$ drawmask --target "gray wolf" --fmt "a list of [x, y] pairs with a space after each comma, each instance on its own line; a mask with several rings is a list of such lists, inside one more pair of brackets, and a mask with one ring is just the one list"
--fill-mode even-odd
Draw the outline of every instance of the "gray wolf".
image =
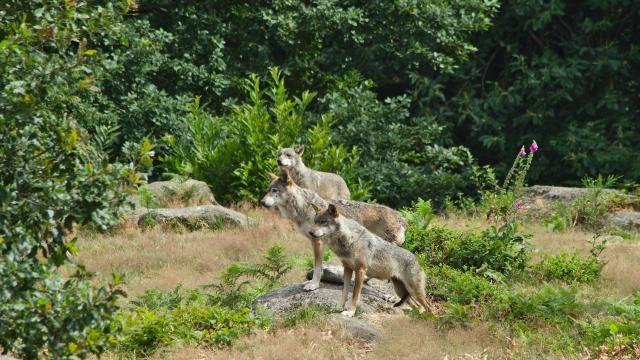
[[[410, 298], [422, 306], [425, 311], [429, 311], [431, 307], [426, 297], [425, 288], [425, 275], [415, 255], [407, 250], [391, 244], [385, 241], [354, 220], [341, 216], [334, 204], [329, 204], [328, 208], [315, 216], [313, 225], [309, 232], [311, 238], [323, 239], [331, 249], [342, 262], [344, 267], [344, 283], [342, 298], [343, 316], [354, 316], [360, 298], [365, 276], [392, 281], [396, 294], [402, 299], [394, 306], [400, 306]], [[347, 304], [349, 288], [353, 271], [355, 274], [355, 281], [351, 305]]]
[[[316, 208], [325, 210], [330, 204], [313, 191], [297, 186], [287, 170], [283, 170], [279, 176], [270, 173], [271, 183], [261, 202], [266, 207], [276, 207], [282, 216], [292, 221], [297, 230], [308, 238], [312, 244], [314, 256], [314, 270], [312, 279], [305, 283], [305, 290], [310, 291], [318, 289], [322, 272], [322, 242], [309, 235], [316, 213]], [[394, 232], [384, 228], [383, 224], [396, 224], [405, 222], [396, 211], [387, 207], [379, 205], [362, 203], [358, 206], [351, 204], [359, 202], [348, 200], [349, 205], [339, 205], [340, 201], [335, 204], [345, 213], [366, 224], [373, 224], [371, 231], [379, 235], [388, 241], [397, 243], [400, 239], [404, 240], [404, 227], [396, 226]]]
[[294, 149], [292, 148], [282, 148], [277, 151], [277, 161], [280, 172], [287, 170], [295, 183], [301, 187], [309, 189], [317, 193], [324, 199], [350, 199], [351, 195], [346, 183], [344, 179], [337, 174], [312, 170], [306, 167], [301, 157], [304, 152], [304, 146], [300, 146]]

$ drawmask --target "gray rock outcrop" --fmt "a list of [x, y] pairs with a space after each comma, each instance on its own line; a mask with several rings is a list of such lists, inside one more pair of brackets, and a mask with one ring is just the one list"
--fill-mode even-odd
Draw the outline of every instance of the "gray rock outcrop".
[[[218, 205], [212, 192], [206, 183], [198, 180], [189, 179], [185, 181], [163, 181], [151, 182], [145, 186], [153, 196], [155, 202], [154, 206], [161, 208], [167, 208], [188, 207], [200, 205]], [[135, 194], [131, 199], [134, 203], [136, 207], [144, 207], [152, 204], [144, 204], [139, 194]]]
[[138, 209], [130, 216], [130, 220], [136, 223], [140, 226], [146, 226], [158, 223], [174, 223], [179, 224], [188, 228], [199, 228], [204, 227], [217, 228], [223, 225], [228, 225], [244, 227], [257, 224], [256, 220], [242, 213], [217, 205], [204, 205], [184, 208], [170, 208], [150, 209], [142, 208]]

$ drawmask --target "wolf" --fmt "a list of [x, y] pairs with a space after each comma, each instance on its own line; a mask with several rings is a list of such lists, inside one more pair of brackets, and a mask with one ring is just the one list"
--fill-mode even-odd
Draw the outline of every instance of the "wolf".
[[[329, 203], [313, 191], [297, 186], [287, 170], [283, 170], [279, 176], [269, 173], [271, 182], [267, 191], [261, 202], [265, 207], [276, 207], [284, 218], [291, 220], [298, 231], [311, 240], [314, 257], [314, 270], [312, 279], [305, 283], [304, 290], [309, 291], [318, 289], [322, 272], [322, 242], [310, 236], [309, 232], [316, 214], [316, 208], [323, 209], [328, 207]], [[390, 242], [397, 242], [404, 239], [404, 227], [399, 227], [394, 231], [390, 231], [384, 228], [383, 224], [404, 224], [404, 221], [396, 211], [387, 207], [373, 204], [359, 205], [352, 205], [339, 207], [344, 213], [366, 224], [373, 224], [371, 230]], [[359, 202], [343, 200], [351, 204]]]
[[361, 224], [366, 228], [386, 241], [393, 243], [400, 246], [405, 242], [406, 222], [399, 212], [389, 207], [379, 204], [373, 204], [359, 201], [340, 199], [335, 199], [330, 201], [338, 210], [342, 214], [348, 218], [355, 220]]
[[309, 189], [317, 193], [324, 199], [351, 199], [351, 194], [344, 179], [337, 174], [312, 170], [306, 167], [301, 157], [304, 152], [304, 146], [300, 146], [295, 148], [282, 148], [277, 151], [277, 160], [279, 171], [288, 170], [290, 175], [298, 186]]
[[[309, 233], [312, 238], [323, 239], [341, 261], [344, 267], [344, 284], [342, 294], [343, 315], [350, 317], [354, 316], [360, 298], [365, 276], [391, 281], [400, 300], [393, 306], [400, 306], [410, 298], [421, 306], [424, 311], [431, 311], [431, 306], [427, 299], [425, 291], [425, 275], [415, 255], [407, 250], [397, 246], [390, 244], [368, 230], [356, 221], [340, 215], [336, 206], [330, 203], [326, 210], [317, 213]], [[349, 288], [353, 271], [355, 274], [355, 281], [351, 305], [347, 304]]]

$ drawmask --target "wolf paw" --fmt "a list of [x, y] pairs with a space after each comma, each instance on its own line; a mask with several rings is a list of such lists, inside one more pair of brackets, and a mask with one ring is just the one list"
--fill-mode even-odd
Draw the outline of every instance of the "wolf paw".
[[348, 317], [354, 317], [355, 315], [355, 309], [353, 310], [346, 310], [341, 312], [341, 315]]
[[308, 281], [304, 283], [303, 291], [313, 291], [318, 289], [319, 288], [319, 284], [315, 282], [311, 281]]

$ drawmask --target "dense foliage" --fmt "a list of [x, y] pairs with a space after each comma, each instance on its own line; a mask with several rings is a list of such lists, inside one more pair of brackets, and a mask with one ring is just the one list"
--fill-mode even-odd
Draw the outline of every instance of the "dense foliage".
[[[73, 3], [61, 4], [53, 3], [19, 18], [12, 11], [0, 22], [0, 71], [2, 84], [0, 98], [0, 210], [0, 348], [25, 358], [37, 358], [46, 354], [54, 358], [84, 357], [91, 353], [101, 353], [113, 340], [113, 316], [121, 291], [115, 287], [119, 281], [117, 277], [109, 287], [96, 287], [90, 280], [92, 275], [80, 266], [73, 266], [67, 256], [76, 250], [72, 230], [77, 225], [92, 224], [102, 228], [113, 224], [128, 192], [133, 191], [140, 178], [137, 167], [151, 165], [152, 145], [146, 142], [141, 145], [125, 144], [121, 154], [132, 161], [127, 165], [112, 163], [77, 121], [91, 103], [84, 101], [94, 89], [92, 83], [93, 75], [103, 64], [86, 41], [119, 20], [119, 11], [115, 5], [92, 8]], [[58, 270], [64, 263], [71, 267], [70, 276], [62, 277]], [[21, 7], [20, 2], [10, 2], [9, 6]]]
[[640, 3], [630, 0], [594, 1], [555, 0], [543, 2], [508, 0], [503, 2], [490, 30], [475, 37], [478, 52], [452, 76], [442, 77], [437, 81], [446, 88], [447, 102], [440, 104], [432, 103], [450, 126], [452, 137], [456, 143], [469, 147], [482, 163], [495, 164], [505, 172], [509, 159], [506, 152], [512, 145], [537, 138], [545, 148], [532, 172], [531, 182], [536, 183], [577, 185], [583, 177], [601, 174], [622, 176], [628, 181], [639, 181], [640, 167], [630, 165], [638, 154], [637, 138], [640, 133], [640, 102], [637, 95], [640, 90], [640, 50], [637, 39], [640, 28]]
[[192, 105], [185, 136], [179, 137], [168, 135], [163, 139], [169, 148], [168, 154], [162, 158], [163, 165], [171, 172], [205, 181], [212, 186], [219, 199], [239, 201], [245, 199], [256, 201], [262, 196], [269, 183], [268, 172], [277, 173], [276, 153], [279, 148], [288, 147], [292, 144], [307, 144], [303, 159], [306, 165], [313, 169], [336, 172], [343, 176], [350, 186], [354, 198], [365, 198], [368, 194], [366, 188], [360, 186], [354, 167], [358, 164], [358, 155], [354, 147], [348, 152], [343, 145], [337, 145], [332, 141], [330, 131], [331, 115], [323, 115], [313, 124], [304, 121], [307, 108], [315, 95], [305, 90], [300, 97], [289, 97], [281, 73], [277, 68], [272, 68], [267, 89], [263, 88], [260, 77], [253, 75], [245, 81], [246, 102], [231, 106], [228, 113], [220, 117], [213, 117], [202, 108], [198, 101]]

